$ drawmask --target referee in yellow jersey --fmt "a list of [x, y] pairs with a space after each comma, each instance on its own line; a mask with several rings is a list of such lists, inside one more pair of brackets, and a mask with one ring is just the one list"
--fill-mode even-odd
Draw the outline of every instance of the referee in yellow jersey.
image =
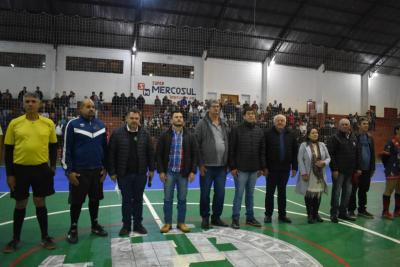
[[[5, 144], [5, 162], [6, 166], [7, 182], [11, 192], [11, 197], [16, 200], [13, 219], [13, 238], [6, 246], [3, 251], [5, 253], [11, 253], [15, 251], [20, 241], [20, 236], [25, 216], [30, 187], [32, 187], [33, 197], [33, 201], [36, 208], [36, 215], [41, 231], [41, 245], [47, 249], [53, 249], [57, 247], [48, 233], [48, 220], [47, 209], [45, 203], [45, 197], [54, 194], [54, 177], [56, 165], [57, 149], [57, 141], [54, 123], [49, 119], [39, 115], [40, 101], [39, 96], [35, 93], [28, 93], [24, 95], [23, 102], [26, 113], [23, 115], [12, 120], [7, 129], [4, 142]], [[51, 167], [48, 166], [49, 158]]]

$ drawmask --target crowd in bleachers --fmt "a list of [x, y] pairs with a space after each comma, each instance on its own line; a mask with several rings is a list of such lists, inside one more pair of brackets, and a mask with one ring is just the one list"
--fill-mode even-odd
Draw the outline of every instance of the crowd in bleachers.
[[[128, 97], [123, 93], [119, 95], [115, 92], [110, 102], [105, 100], [102, 91], [97, 94], [93, 91], [91, 95], [84, 98], [90, 98], [94, 103], [96, 108], [97, 116], [103, 119], [108, 116], [120, 118], [122, 124], [122, 118], [125, 113], [132, 108], [136, 108], [142, 111], [144, 115], [142, 123], [150, 132], [154, 137], [158, 137], [161, 132], [170, 125], [170, 113], [176, 110], [180, 110], [184, 117], [187, 128], [193, 129], [199, 120], [203, 118], [207, 111], [207, 99], [203, 102], [196, 99], [190, 101], [185, 97], [178, 101], [174, 102], [168, 96], [164, 96], [161, 100], [158, 95], [152, 104], [146, 106], [146, 100], [141, 94], [136, 98], [132, 92]], [[336, 125], [337, 121], [334, 117], [326, 118], [324, 123], [320, 123], [317, 118], [309, 113], [301, 113], [289, 107], [287, 108], [276, 101], [270, 103], [265, 107], [255, 101], [250, 105], [256, 112], [258, 125], [263, 128], [270, 128], [273, 124], [273, 117], [278, 114], [284, 114], [287, 119], [288, 125], [296, 134], [299, 140], [305, 137], [307, 127], [316, 127], [320, 129], [320, 140], [325, 142], [328, 137], [336, 132]], [[43, 101], [41, 111], [42, 115], [47, 117], [53, 120], [57, 126], [57, 133], [62, 140], [63, 131], [68, 121], [77, 115], [78, 105], [79, 100], [73, 91], [58, 93], [51, 99], [43, 99], [43, 94], [38, 86], [36, 92]], [[8, 89], [0, 93], [0, 123], [3, 129], [6, 129], [9, 122], [16, 117], [23, 114], [22, 104], [23, 96], [27, 90], [25, 86], [19, 93], [15, 99]], [[224, 99], [219, 101], [221, 106], [221, 119], [226, 122], [231, 126], [235, 126], [243, 121], [242, 110], [251, 104], [246, 102], [244, 104], [238, 103], [234, 104], [231, 100]], [[375, 129], [376, 114], [372, 111], [368, 111], [365, 115], [368, 119], [371, 126], [371, 131]], [[355, 131], [360, 116], [356, 113], [354, 115], [349, 113], [348, 117]], [[104, 113], [109, 110], [111, 113]]]

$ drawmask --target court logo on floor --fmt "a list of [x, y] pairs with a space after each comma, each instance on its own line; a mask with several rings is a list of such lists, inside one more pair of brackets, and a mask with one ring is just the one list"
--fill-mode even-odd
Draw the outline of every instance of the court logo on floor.
[[189, 266], [193, 267], [208, 266], [235, 266], [322, 266], [319, 262], [305, 252], [294, 246], [285, 242], [265, 235], [244, 230], [235, 230], [228, 228], [216, 228], [208, 231], [197, 233], [164, 235], [166, 240], [146, 242], [145, 239], [113, 238], [111, 246], [112, 262], [112, 266]]

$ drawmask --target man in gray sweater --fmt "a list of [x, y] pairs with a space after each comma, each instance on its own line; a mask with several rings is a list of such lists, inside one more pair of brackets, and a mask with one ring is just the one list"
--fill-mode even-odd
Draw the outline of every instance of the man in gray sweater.
[[204, 230], [209, 228], [210, 205], [210, 193], [212, 184], [214, 184], [214, 192], [212, 209], [211, 224], [218, 226], [229, 226], [220, 219], [223, 209], [225, 190], [226, 176], [226, 172], [228, 157], [228, 138], [229, 132], [227, 124], [221, 121], [219, 114], [220, 112], [220, 104], [215, 100], [213, 100], [208, 103], [208, 111], [206, 115], [197, 125], [195, 130], [196, 136], [199, 146], [199, 163], [201, 179], [200, 180], [200, 214], [202, 218], [202, 222], [201, 226]]

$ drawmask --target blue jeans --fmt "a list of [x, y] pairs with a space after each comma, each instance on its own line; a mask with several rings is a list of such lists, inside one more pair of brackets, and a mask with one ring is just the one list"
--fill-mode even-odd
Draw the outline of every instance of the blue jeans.
[[132, 229], [131, 228], [132, 222], [132, 216], [135, 224], [141, 224], [142, 220], [143, 206], [143, 195], [147, 179], [146, 174], [130, 174], [126, 176], [118, 179], [118, 185], [121, 191], [122, 199], [122, 215], [123, 227], [128, 230]]
[[253, 209], [254, 203], [254, 191], [257, 179], [257, 172], [246, 172], [238, 171], [238, 176], [234, 177], [235, 187], [235, 192], [233, 204], [232, 215], [233, 220], [239, 219], [240, 215], [241, 205], [244, 191], [246, 191], [245, 201], [246, 209], [246, 220], [250, 220], [254, 218], [254, 213]]
[[205, 218], [209, 217], [210, 213], [210, 193], [213, 182], [214, 184], [214, 192], [212, 209], [213, 213], [212, 215], [213, 219], [218, 219], [221, 215], [223, 210], [225, 191], [226, 176], [225, 167], [206, 167], [206, 172], [204, 177], [200, 177], [200, 215]]
[[180, 173], [168, 171], [167, 174], [167, 180], [164, 184], [164, 208], [163, 206], [165, 224], [172, 224], [172, 213], [174, 194], [175, 184], [177, 188], [177, 193], [178, 203], [177, 208], [178, 212], [177, 223], [184, 223], [186, 214], [186, 202], [188, 187], [188, 177], [182, 177]]
[[[331, 205], [331, 216], [337, 216], [338, 210], [340, 215], [346, 215], [352, 190], [352, 176], [351, 174], [347, 174], [339, 173], [338, 177], [335, 180], [332, 176], [333, 188], [332, 186]], [[339, 204], [339, 198], [340, 200], [340, 207]]]

